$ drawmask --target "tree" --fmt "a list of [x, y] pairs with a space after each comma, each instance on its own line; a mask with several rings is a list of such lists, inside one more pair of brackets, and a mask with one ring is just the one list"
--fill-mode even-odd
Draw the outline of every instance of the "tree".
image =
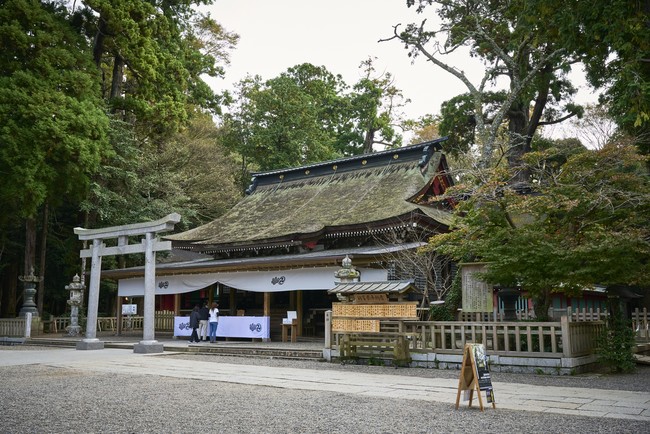
[[403, 128], [400, 109], [410, 102], [394, 84], [394, 79], [391, 73], [385, 72], [377, 77], [373, 58], [369, 58], [360, 64], [364, 74], [358, 83], [354, 85], [354, 92], [350, 95], [352, 112], [355, 119], [355, 131], [358, 137], [354, 141], [354, 148], [350, 153], [374, 153], [373, 145], [380, 145], [388, 148], [401, 146], [402, 136], [396, 131], [396, 127]]
[[86, 8], [75, 12], [75, 20], [82, 31], [92, 38], [94, 62], [102, 71], [102, 90], [114, 113], [121, 113], [124, 121], [137, 122], [138, 135], [145, 137], [173, 134], [185, 125], [197, 107], [215, 112], [219, 111], [220, 99], [203, 80], [202, 75], [220, 77], [224, 72], [219, 63], [228, 61], [228, 52], [237, 42], [238, 36], [226, 31], [208, 15], [202, 15], [193, 7], [207, 2], [200, 0], [183, 0], [171, 2], [138, 1], [134, 0], [85, 0]]
[[[410, 144], [416, 144], [437, 139], [441, 136], [439, 127], [440, 121], [439, 116], [430, 115], [426, 115], [414, 120], [407, 120], [404, 124], [405, 130], [413, 131], [413, 135], [410, 141]], [[443, 144], [443, 150], [445, 145]]]
[[530, 190], [524, 192], [506, 188], [510, 173], [504, 168], [494, 169], [491, 178], [454, 187], [449, 194], [461, 194], [468, 199], [460, 203], [456, 213], [457, 217], [452, 233], [434, 236], [427, 248], [451, 255], [455, 260], [479, 259], [490, 264], [484, 276], [486, 281], [507, 286], [519, 286], [528, 291], [536, 301], [536, 313], [539, 318], [545, 318], [552, 292], [576, 293], [582, 289], [596, 285], [615, 286], [650, 286], [650, 182], [645, 166], [647, 158], [639, 155], [630, 141], [620, 140], [596, 151], [571, 149], [560, 159], [557, 147], [530, 153], [524, 158], [535, 180]]
[[3, 175], [3, 182], [0, 186], [0, 201], [3, 205], [3, 212], [0, 218], [1, 249], [10, 241], [5, 238], [17, 225], [24, 226], [26, 235], [24, 272], [28, 274], [35, 265], [36, 225], [35, 219], [43, 205], [58, 206], [64, 198], [82, 196], [91, 176], [98, 169], [101, 158], [108, 150], [107, 137], [108, 121], [100, 95], [98, 83], [99, 74], [93, 65], [85, 42], [66, 19], [66, 10], [54, 3], [43, 3], [32, 0], [10, 0], [0, 5], [0, 38], [5, 45], [0, 53], [0, 151], [0, 171]]
[[[471, 108], [469, 120], [473, 134], [470, 143], [477, 143], [480, 152], [479, 167], [486, 168], [491, 166], [497, 146], [501, 125], [507, 121], [508, 134], [506, 154], [510, 167], [518, 167], [524, 154], [529, 151], [532, 138], [541, 125], [557, 123], [580, 113], [580, 108], [570, 103], [570, 97], [575, 91], [566, 78], [570, 65], [578, 61], [558, 42], [553, 30], [537, 19], [535, 2], [486, 2], [478, 0], [457, 0], [438, 2], [431, 0], [419, 0], [417, 4], [417, 11], [422, 14], [435, 4], [437, 13], [443, 23], [437, 28], [430, 30], [425, 19], [421, 24], [408, 24], [403, 30], [397, 25], [391, 38], [403, 42], [411, 57], [422, 55], [430, 62], [459, 79], [468, 88], [467, 101]], [[480, 83], [474, 84], [463, 71], [443, 61], [444, 56], [462, 48], [468, 46], [471, 56], [483, 61], [485, 71]], [[506, 91], [499, 94], [489, 93], [490, 86], [495, 87], [503, 80], [507, 80]], [[527, 182], [528, 175], [524, 170], [513, 173], [516, 181]], [[499, 95], [493, 110], [485, 110], [491, 99], [491, 95]], [[406, 0], [409, 7], [415, 6], [416, 0]]]
[[[650, 1], [611, 0], [606, 2], [562, 2], [548, 3], [540, 2], [540, 19], [546, 21], [550, 18], [556, 22], [558, 35], [562, 43], [567, 49], [578, 53], [585, 65], [588, 80], [595, 88], [602, 89], [601, 103], [606, 106], [610, 116], [614, 118], [621, 129], [630, 137], [635, 137], [636, 144], [644, 155], [650, 152]], [[578, 27], [580, 32], [572, 31]]]
[[[452, 285], [451, 259], [432, 250], [419, 251], [418, 248], [425, 245], [427, 240], [431, 236], [431, 232], [411, 221], [404, 221], [399, 229], [386, 232], [376, 235], [375, 240], [378, 245], [384, 248], [383, 256], [388, 263], [389, 271], [394, 278], [408, 280], [413, 279], [416, 287], [421, 291], [420, 307], [428, 308], [431, 301], [444, 300]], [[410, 249], [395, 250], [393, 246], [404, 246], [406, 243], [411, 245]]]
[[342, 107], [348, 105], [341, 95], [346, 87], [341, 77], [332, 74], [324, 68], [308, 64], [302, 64], [288, 69], [277, 77], [263, 82], [260, 76], [250, 77], [241, 81], [235, 101], [229, 113], [225, 114], [223, 121], [224, 143], [242, 156], [245, 171], [251, 165], [260, 170], [265, 170], [302, 165], [334, 158], [340, 155], [341, 144], [338, 140], [340, 136], [346, 136], [346, 122], [342, 117]]

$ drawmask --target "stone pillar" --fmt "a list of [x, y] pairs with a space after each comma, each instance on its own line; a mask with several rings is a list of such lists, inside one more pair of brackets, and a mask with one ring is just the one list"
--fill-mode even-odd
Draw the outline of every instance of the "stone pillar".
[[97, 321], [98, 313], [98, 307], [100, 287], [101, 266], [102, 258], [99, 253], [103, 245], [100, 239], [94, 239], [92, 247], [91, 266], [88, 301], [88, 307], [86, 331], [85, 338], [78, 342], [76, 346], [77, 350], [95, 350], [104, 348], [104, 343], [96, 338]]
[[163, 352], [163, 345], [155, 340], [155, 253], [153, 250], [154, 234], [150, 232], [145, 234], [144, 242], [145, 246], [144, 300], [143, 340], [134, 345], [134, 353], [158, 353]]

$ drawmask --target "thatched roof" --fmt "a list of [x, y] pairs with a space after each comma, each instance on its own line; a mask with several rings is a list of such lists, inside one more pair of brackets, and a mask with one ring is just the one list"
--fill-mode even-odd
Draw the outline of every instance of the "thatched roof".
[[325, 235], [386, 226], [416, 215], [446, 227], [449, 222], [449, 214], [445, 211], [413, 203], [410, 199], [418, 194], [439, 169], [445, 159], [439, 149], [432, 146], [437, 141], [379, 153], [333, 161], [305, 167], [258, 174], [254, 179], [251, 193], [224, 215], [212, 222], [182, 233], [165, 237], [173, 241], [175, 246], [191, 246], [200, 250], [254, 246], [280, 245], [284, 243], [300, 244], [300, 240], [316, 239]]

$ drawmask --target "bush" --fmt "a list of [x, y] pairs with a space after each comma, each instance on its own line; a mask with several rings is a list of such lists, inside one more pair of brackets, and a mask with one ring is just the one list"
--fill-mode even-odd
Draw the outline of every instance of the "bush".
[[618, 315], [615, 315], [607, 329], [601, 335], [598, 340], [598, 347], [599, 359], [611, 372], [624, 373], [633, 371], [636, 367], [636, 363], [633, 354], [633, 349], [635, 345], [635, 340], [634, 333], [630, 325]]

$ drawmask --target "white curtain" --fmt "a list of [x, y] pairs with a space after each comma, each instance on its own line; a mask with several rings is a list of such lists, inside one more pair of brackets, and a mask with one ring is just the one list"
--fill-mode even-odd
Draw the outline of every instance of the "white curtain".
[[[274, 292], [304, 290], [328, 290], [333, 288], [336, 284], [334, 273], [341, 267], [319, 267], [284, 270], [228, 272], [163, 276], [156, 278], [156, 295], [174, 294], [190, 292], [204, 288], [218, 282], [233, 288], [254, 292]], [[144, 277], [119, 280], [118, 289], [118, 295], [123, 297], [144, 296]], [[387, 281], [387, 271], [382, 269], [368, 269], [360, 268], [361, 281]]]

